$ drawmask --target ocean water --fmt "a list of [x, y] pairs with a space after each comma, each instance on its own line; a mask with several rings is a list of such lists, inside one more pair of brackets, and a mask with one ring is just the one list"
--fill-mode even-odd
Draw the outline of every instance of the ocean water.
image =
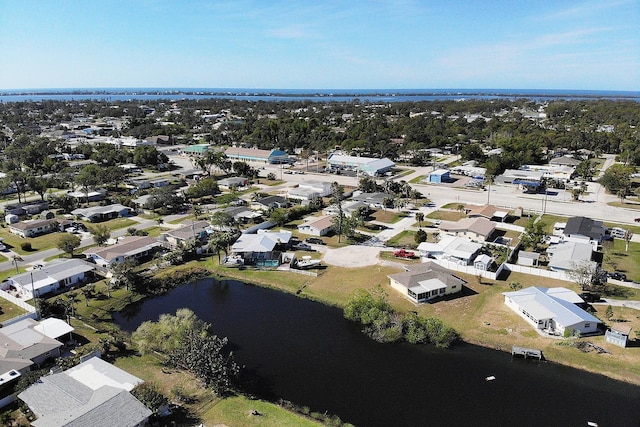
[[116, 101], [139, 100], [167, 100], [172, 101], [184, 99], [209, 99], [213, 98], [252, 101], [294, 101], [309, 100], [319, 102], [352, 102], [357, 100], [363, 102], [397, 102], [482, 99], [530, 99], [536, 101], [547, 101], [561, 99], [625, 99], [640, 102], [640, 91], [613, 91], [518, 89], [335, 89], [256, 89], [234, 88], [73, 88], [71, 89], [34, 89], [0, 90], [0, 102], [17, 102], [51, 100], [70, 101], [95, 100]]

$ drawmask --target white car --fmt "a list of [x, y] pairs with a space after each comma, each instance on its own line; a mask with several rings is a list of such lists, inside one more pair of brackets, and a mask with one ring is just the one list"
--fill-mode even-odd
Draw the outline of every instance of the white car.
[[0, 251], [5, 251], [9, 249], [4, 244], [0, 243]]

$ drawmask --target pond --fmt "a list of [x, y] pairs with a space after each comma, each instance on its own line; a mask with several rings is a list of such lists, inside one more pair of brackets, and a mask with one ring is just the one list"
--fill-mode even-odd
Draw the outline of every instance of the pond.
[[[361, 333], [359, 326], [343, 319], [341, 310], [283, 293], [231, 280], [204, 279], [178, 288], [165, 295], [134, 304], [116, 316], [116, 322], [125, 330], [134, 330], [143, 321], [156, 320], [161, 313], [174, 313], [179, 308], [188, 307], [202, 319], [212, 324], [216, 334], [228, 337], [233, 346], [237, 362], [259, 377], [250, 391], [267, 398], [282, 398], [318, 412], [325, 412], [360, 426], [420, 425], [479, 426], [515, 425], [524, 426], [585, 426], [589, 420], [603, 426], [638, 426], [640, 419], [640, 387], [552, 363], [512, 358], [510, 354], [461, 343], [450, 350], [439, 350], [429, 346], [413, 346], [406, 344], [381, 344], [374, 342]], [[486, 381], [487, 376], [496, 376], [494, 381]]]

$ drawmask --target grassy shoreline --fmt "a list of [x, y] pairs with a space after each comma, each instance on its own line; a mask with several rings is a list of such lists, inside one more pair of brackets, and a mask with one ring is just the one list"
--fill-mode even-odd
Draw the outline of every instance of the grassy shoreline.
[[[217, 266], [209, 266], [216, 276], [244, 281], [253, 284], [290, 293], [335, 307], [343, 307], [350, 295], [358, 288], [372, 290], [380, 284], [386, 292], [391, 305], [400, 312], [416, 311], [421, 315], [438, 317], [458, 332], [464, 342], [510, 353], [513, 345], [540, 349], [548, 361], [607, 376], [617, 380], [640, 385], [640, 347], [620, 348], [604, 341], [604, 336], [581, 338], [606, 349], [610, 354], [584, 353], [574, 347], [560, 344], [566, 340], [541, 336], [516, 314], [505, 306], [502, 292], [510, 291], [508, 284], [518, 280], [524, 287], [531, 286], [567, 287], [579, 292], [575, 284], [545, 279], [543, 283], [537, 278], [514, 274], [506, 281], [492, 281], [471, 276], [459, 275], [467, 281], [468, 295], [432, 304], [415, 305], [389, 287], [387, 276], [400, 270], [389, 267], [377, 266], [358, 269], [331, 267], [315, 279], [284, 272], [266, 271], [232, 270]], [[615, 318], [624, 320], [639, 330], [640, 326], [639, 312], [629, 308], [613, 307]], [[598, 316], [603, 319], [606, 306], [596, 306]]]

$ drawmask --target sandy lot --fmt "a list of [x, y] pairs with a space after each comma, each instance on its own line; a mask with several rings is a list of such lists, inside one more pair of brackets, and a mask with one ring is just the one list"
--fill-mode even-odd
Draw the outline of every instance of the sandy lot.
[[323, 260], [326, 264], [343, 267], [362, 267], [376, 265], [380, 262], [378, 255], [382, 248], [365, 246], [357, 246], [353, 245], [335, 249], [333, 248], [327, 248], [324, 254]]

